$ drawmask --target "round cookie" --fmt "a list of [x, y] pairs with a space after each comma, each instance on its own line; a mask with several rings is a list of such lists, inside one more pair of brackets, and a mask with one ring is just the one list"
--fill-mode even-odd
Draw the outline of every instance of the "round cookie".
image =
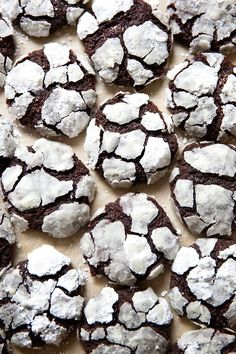
[[224, 51], [231, 52], [236, 50], [236, 5], [235, 0], [168, 0], [168, 13], [169, 11], [171, 27], [174, 35], [175, 35], [187, 45], [190, 47], [191, 52], [214, 51]]
[[14, 155], [14, 152], [16, 148], [16, 142], [15, 138], [16, 136], [13, 125], [7, 118], [0, 115], [0, 176], [1, 176], [3, 172], [9, 165]]
[[0, 276], [10, 267], [13, 256], [13, 248], [16, 241], [16, 237], [15, 232], [11, 223], [10, 219], [2, 209], [0, 209]]
[[0, 88], [2, 88], [3, 87], [5, 82], [5, 78], [8, 72], [12, 67], [14, 54], [15, 52], [15, 45], [13, 37], [13, 29], [11, 23], [8, 19], [9, 18], [3, 17], [0, 13]]
[[166, 75], [170, 78], [169, 88], [167, 91], [167, 105], [173, 114], [173, 122], [178, 128], [190, 136], [200, 139], [212, 141], [224, 141], [236, 136], [236, 67], [231, 64], [226, 57], [219, 53], [205, 53], [196, 55], [193, 59], [188, 59], [176, 66]]
[[151, 185], [168, 172], [170, 165], [173, 160], [178, 148], [177, 138], [173, 131], [172, 122], [168, 115], [161, 113], [155, 105], [149, 100], [149, 96], [145, 94], [139, 93], [130, 94], [126, 93], [119, 93], [103, 104], [96, 112], [87, 130], [86, 138], [84, 147], [89, 157], [89, 161], [92, 168], [98, 171], [101, 176], [113, 187], [123, 187], [127, 188], [134, 184], [144, 182]]
[[143, 193], [129, 193], [116, 200], [117, 201], [107, 204], [104, 209], [98, 210], [90, 222], [87, 233], [85, 233], [81, 240], [81, 250], [90, 268], [92, 275], [102, 275], [107, 276], [109, 280], [120, 284], [129, 286], [134, 285], [137, 281], [147, 279], [153, 279], [163, 272], [166, 263], [173, 261], [179, 249], [179, 241], [177, 234], [164, 210], [158, 204], [155, 199]]
[[210, 237], [231, 237], [233, 232], [236, 228], [235, 218], [236, 214], [236, 148], [232, 145], [226, 145], [218, 143], [194, 143], [187, 146], [183, 152], [177, 166], [172, 172], [170, 185], [171, 189], [171, 195], [176, 207], [177, 213], [184, 224], [186, 224], [192, 233]]
[[60, 43], [50, 43], [44, 45], [43, 49], [32, 52], [17, 62], [6, 78], [5, 93], [10, 110], [22, 126], [36, 129], [42, 135], [51, 137], [62, 135], [71, 138], [78, 136], [80, 132], [84, 130], [90, 119], [90, 114], [96, 100], [94, 71], [85, 57], [81, 57], [78, 59], [68, 46]]
[[172, 39], [168, 23], [163, 14], [158, 11], [158, 9], [153, 9], [146, 1], [140, 0], [109, 0], [109, 2], [102, 0], [92, 0], [92, 12], [85, 12], [80, 18], [78, 22], [77, 32], [79, 37], [83, 42], [87, 53], [93, 62], [95, 68], [101, 78], [107, 83], [113, 83], [124, 86], [131, 86], [140, 89], [154, 80], [162, 76], [171, 51]]
[[198, 330], [190, 331], [186, 333], [180, 338], [175, 346], [171, 349], [171, 354], [214, 354], [212, 353], [219, 354], [231, 354], [235, 353], [236, 349], [236, 339], [235, 335], [231, 332], [231, 333], [223, 331], [218, 331], [211, 328], [203, 329]]
[[74, 25], [85, 9], [85, 5], [90, 0], [26, 0], [22, 1], [16, 0], [0, 0], [0, 9], [1, 13], [10, 18], [15, 23], [19, 25], [22, 30], [30, 36], [39, 37], [47, 37], [52, 33], [66, 25]]
[[48, 233], [54, 237], [61, 238], [73, 235], [90, 220], [90, 203], [93, 201], [95, 193], [95, 185], [93, 180], [90, 176], [88, 170], [74, 153], [71, 147], [65, 144], [54, 142], [41, 138], [34, 143], [31, 147], [19, 146], [16, 150], [10, 166], [4, 172], [2, 176], [2, 191], [6, 207], [10, 213], [14, 224], [22, 231], [29, 229], [37, 229]]
[[236, 285], [235, 281], [236, 261], [236, 243], [231, 240], [212, 238], [197, 239], [196, 243], [189, 247], [182, 247], [177, 254], [172, 267], [171, 285], [171, 289], [168, 296], [172, 306], [180, 316], [185, 316], [194, 322], [203, 326], [211, 327], [219, 329], [225, 328], [229, 328], [236, 331]]
[[144, 354], [162, 354], [166, 353], [169, 346], [170, 332], [170, 326], [172, 319], [172, 314], [166, 300], [158, 297], [150, 287], [144, 291], [134, 288], [127, 288], [119, 290], [115, 290], [109, 287], [105, 287], [97, 297], [90, 299], [85, 307], [83, 320], [81, 321], [80, 336], [86, 354]]
[[82, 314], [84, 299], [81, 295], [82, 288], [85, 284], [85, 275], [79, 270], [72, 268], [70, 259], [57, 251], [51, 246], [47, 245], [43, 245], [30, 253], [25, 261], [21, 262], [15, 267], [7, 271], [0, 280], [1, 291], [0, 298], [0, 320], [8, 338], [12, 344], [25, 348], [39, 348], [47, 344], [59, 345], [67, 336], [69, 331], [75, 327], [79, 322]]

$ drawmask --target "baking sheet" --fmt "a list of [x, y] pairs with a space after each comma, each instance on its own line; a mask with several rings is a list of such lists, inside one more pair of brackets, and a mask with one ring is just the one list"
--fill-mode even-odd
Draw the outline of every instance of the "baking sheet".
[[[15, 254], [14, 265], [20, 261], [25, 259], [29, 252], [45, 243], [52, 245], [60, 251], [71, 258], [73, 266], [81, 269], [87, 272], [88, 278], [85, 293], [86, 300], [99, 293], [101, 288], [107, 285], [107, 281], [104, 279], [91, 278], [86, 264], [84, 264], [79, 247], [80, 238], [84, 231], [83, 230], [74, 236], [66, 239], [55, 239], [41, 232], [29, 231], [22, 233], [18, 233], [18, 241]], [[144, 192], [154, 196], [167, 213], [176, 229], [181, 232], [181, 245], [189, 245], [195, 241], [196, 237], [189, 232], [186, 227], [182, 225], [176, 216], [174, 209], [170, 200], [170, 193], [168, 180], [169, 174], [153, 186], [140, 185], [126, 190], [114, 190], [101, 179], [95, 173], [91, 172], [97, 184], [97, 191], [96, 198], [92, 206], [92, 214], [99, 208], [112, 201], [126, 192]], [[76, 34], [76, 28], [67, 28], [57, 32], [55, 35], [45, 39], [30, 39], [21, 32], [16, 32], [15, 38], [17, 46], [16, 58], [26, 54], [31, 51], [40, 49], [44, 43], [53, 42], [61, 42], [66, 43], [73, 49], [76, 54], [83, 54], [83, 48]], [[68, 341], [58, 348], [50, 346], [45, 347], [40, 350], [25, 350], [17, 348], [13, 348], [13, 354], [30, 354], [34, 353], [55, 354], [84, 354], [84, 351], [76, 336], [76, 330], [70, 334]], [[169, 81], [165, 78], [155, 82], [142, 91], [150, 95], [152, 101], [164, 112], [169, 112], [165, 107], [165, 90]], [[197, 327], [187, 320], [175, 316], [172, 326], [172, 339], [173, 343], [182, 333]], [[168, 269], [164, 274], [154, 280], [141, 283], [145, 286], [152, 286], [155, 291], [159, 294], [169, 289], [170, 273]], [[80, 159], [86, 164], [87, 158], [83, 148], [85, 134], [83, 132], [78, 138], [72, 139], [56, 139], [66, 143], [70, 144]], [[98, 93], [97, 105], [109, 98], [122, 89], [118, 87], [105, 85], [98, 80], [97, 85], [97, 95]], [[175, 43], [169, 64], [169, 68], [183, 61], [188, 55], [188, 51], [184, 47], [177, 43]], [[30, 144], [40, 137], [37, 133], [24, 130], [19, 130], [21, 135], [20, 139], [26, 144]], [[7, 116], [12, 119], [8, 112], [3, 93], [0, 93], [0, 114]], [[180, 152], [187, 140], [180, 137]], [[230, 60], [236, 65], [236, 54], [230, 56]], [[166, 6], [166, 0], [159, 0], [164, 10]]]

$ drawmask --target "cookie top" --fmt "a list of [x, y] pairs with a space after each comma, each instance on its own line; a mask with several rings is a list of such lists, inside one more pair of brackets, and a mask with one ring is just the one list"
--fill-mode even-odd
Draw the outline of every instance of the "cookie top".
[[233, 231], [236, 227], [235, 219], [236, 213], [236, 148], [232, 145], [226, 145], [218, 143], [194, 143], [187, 146], [183, 152], [177, 166], [172, 172], [170, 185], [171, 189], [171, 195], [176, 207], [178, 214], [193, 234], [200, 234], [204, 236], [231, 237]]
[[90, 299], [85, 307], [83, 319], [81, 323], [80, 333], [80, 337], [86, 353], [101, 354], [99, 353], [110, 354], [162, 354], [166, 353], [169, 345], [169, 332], [172, 316], [169, 306], [166, 300], [157, 296], [151, 288], [144, 291], [134, 288], [118, 290], [109, 287], [105, 287], [97, 297]]
[[177, 234], [165, 212], [158, 204], [155, 199], [143, 193], [129, 193], [116, 200], [116, 201], [108, 204], [100, 210], [98, 210], [90, 222], [87, 233], [85, 233], [81, 240], [81, 251], [89, 265], [92, 275], [105, 275], [112, 281], [124, 285], [134, 285], [137, 281], [145, 279], [152, 279], [162, 273], [164, 269], [165, 263], [174, 259], [179, 248], [179, 242]]
[[148, 184], [154, 183], [167, 172], [178, 148], [177, 138], [173, 131], [172, 123], [168, 115], [161, 113], [157, 107], [149, 100], [149, 96], [145, 94], [139, 93], [130, 94], [126, 93], [119, 93], [99, 107], [89, 125], [86, 136], [85, 145], [85, 150], [88, 154], [91, 167], [97, 170], [108, 183], [113, 187], [129, 187], [134, 184], [144, 182]]
[[16, 150], [10, 166], [4, 172], [2, 176], [2, 191], [4, 198], [5, 204], [12, 217], [15, 225], [22, 231], [29, 228], [41, 230], [48, 233], [54, 237], [59, 238], [66, 237], [72, 235], [88, 222], [90, 215], [90, 203], [94, 199], [95, 189], [95, 185], [93, 180], [90, 176], [88, 170], [74, 153], [71, 147], [65, 144], [54, 142], [41, 138], [34, 143], [31, 147], [19, 146]]
[[0, 209], [0, 276], [2, 275], [11, 264], [12, 259], [13, 255], [13, 248], [16, 241], [16, 237], [15, 232], [11, 223], [10, 219], [2, 209]]
[[187, 134], [196, 138], [212, 141], [224, 141], [236, 136], [236, 67], [231, 64], [226, 57], [219, 53], [206, 53], [197, 55], [192, 59], [188, 59], [175, 67], [168, 74], [170, 81], [167, 93], [167, 105], [173, 114], [173, 120], [175, 125]]
[[66, 25], [74, 25], [85, 9], [85, 5], [90, 0], [26, 0], [22, 1], [14, 0], [0, 0], [0, 10], [2, 14], [10, 18], [14, 23], [18, 24], [23, 31], [29, 35], [36, 37], [47, 37], [52, 33]]
[[169, 4], [168, 8], [172, 30], [175, 35], [189, 46], [192, 52], [213, 51], [225, 51], [230, 52], [236, 50], [236, 5], [235, 0], [173, 0], [169, 0]]
[[132, 86], [139, 89], [150, 83], [152, 81], [162, 76], [171, 50], [172, 40], [168, 22], [158, 10], [154, 11], [148, 3], [142, 0], [111, 0], [107, 1], [101, 0], [93, 0], [92, 5], [92, 11], [84, 13], [79, 20], [77, 30], [79, 38], [83, 41], [87, 53], [93, 62], [95, 68], [101, 78], [107, 83], [113, 83], [124, 86]]
[[222, 332], [215, 330], [211, 328], [203, 329], [198, 330], [190, 331], [186, 333], [179, 339], [177, 343], [172, 350], [170, 354], [231, 354], [235, 353], [236, 349], [236, 338], [234, 334], [226, 332]]
[[51, 137], [61, 135], [72, 138], [76, 137], [87, 125], [90, 119], [90, 113], [95, 103], [96, 98], [95, 89], [95, 79], [94, 72], [87, 59], [84, 57], [77, 58], [73, 52], [67, 45], [60, 43], [50, 43], [44, 45], [43, 49], [32, 52], [17, 62], [6, 78], [5, 93], [10, 110], [22, 126], [33, 128], [37, 130], [42, 135]]
[[16, 134], [13, 125], [10, 120], [7, 119], [7, 118], [0, 115], [0, 177], [2, 173], [6, 168], [7, 168], [14, 154], [17, 145], [16, 142]]
[[36, 347], [41, 347], [46, 344], [50, 344], [59, 345], [67, 336], [70, 329], [76, 326], [80, 320], [83, 308], [84, 300], [81, 294], [82, 287], [85, 283], [85, 276], [80, 270], [74, 269], [70, 266], [71, 260], [59, 252], [51, 246], [47, 245], [43, 245], [30, 253], [25, 261], [21, 262], [15, 267], [8, 270], [0, 280], [0, 320], [4, 330], [11, 343], [21, 347], [29, 348]]
[[13, 59], [15, 51], [15, 45], [13, 37], [13, 28], [8, 18], [4, 17], [0, 14], [0, 89], [4, 86], [6, 74], [12, 67]]
[[171, 288], [168, 296], [172, 306], [180, 316], [185, 316], [198, 324], [205, 326], [210, 326], [217, 329], [228, 328], [236, 331], [236, 306], [236, 285], [235, 281], [236, 261], [236, 243], [231, 240], [211, 238], [211, 239], [204, 238], [196, 240], [196, 243], [189, 247], [182, 247], [177, 254], [172, 267]]

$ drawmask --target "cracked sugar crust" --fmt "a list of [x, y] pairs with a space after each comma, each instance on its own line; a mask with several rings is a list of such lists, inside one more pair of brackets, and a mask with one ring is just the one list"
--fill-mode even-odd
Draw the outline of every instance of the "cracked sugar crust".
[[231, 237], [233, 232], [236, 228], [235, 220], [236, 212], [236, 183], [235, 179], [236, 173], [236, 148], [232, 145], [226, 145], [218, 143], [194, 143], [187, 146], [183, 152], [178, 162], [177, 167], [173, 170], [170, 181], [171, 192], [171, 196], [176, 208], [177, 213], [181, 220], [190, 230], [194, 234], [210, 237]]
[[203, 54], [199, 54], [192, 59], [188, 59], [176, 66], [167, 74], [170, 80], [169, 87], [167, 91], [167, 106], [173, 114], [172, 118], [175, 125], [177, 127], [188, 135], [196, 138], [211, 141], [222, 141], [224, 142], [236, 137], [236, 68], [230, 63], [226, 57], [219, 53], [207, 53]]
[[30, 253], [25, 261], [21, 262], [15, 267], [8, 270], [3, 276], [0, 281], [0, 317], [1, 325], [11, 343], [18, 346], [26, 348], [39, 348], [46, 344], [59, 345], [67, 336], [69, 331], [75, 327], [79, 322], [81, 317], [84, 303], [84, 299], [81, 294], [82, 288], [85, 284], [85, 275], [78, 269], [73, 269], [69, 258], [60, 253], [54, 248], [48, 245], [43, 245]]
[[5, 83], [5, 79], [7, 74], [12, 67], [15, 50], [15, 45], [13, 37], [13, 29], [11, 23], [7, 17], [2, 17], [1, 13], [0, 15], [0, 88], [2, 88], [3, 87]]
[[3, 172], [9, 165], [14, 155], [14, 152], [16, 148], [16, 135], [13, 124], [7, 118], [0, 115], [0, 176], [1, 176]]
[[143, 291], [138, 288], [125, 288], [118, 290], [108, 287], [102, 289], [101, 293], [96, 297], [89, 300], [84, 310], [84, 314], [79, 331], [80, 338], [85, 350], [86, 354], [98, 354], [102, 353], [107, 354], [163, 354], [167, 352], [169, 346], [170, 332], [170, 326], [173, 317], [168, 304], [166, 300], [157, 296], [151, 288]]
[[81, 239], [81, 250], [90, 268], [92, 276], [104, 275], [111, 281], [123, 285], [133, 286], [137, 281], [147, 279], [153, 279], [163, 272], [165, 265], [169, 262], [173, 261], [179, 249], [179, 238], [168, 217], [164, 211], [158, 204], [155, 199], [143, 193], [129, 193], [116, 200], [117, 201], [107, 204], [102, 210], [98, 210], [90, 222], [88, 230]]
[[43, 49], [31, 53], [18, 61], [8, 75], [6, 80], [5, 93], [11, 114], [17, 119], [21, 126], [36, 129], [41, 135], [49, 137], [62, 136], [73, 138], [79, 135], [86, 127], [90, 120], [90, 115], [96, 100], [95, 85], [95, 74], [87, 58], [82, 56], [77, 58], [67, 45], [59, 43], [50, 43], [44, 45]]
[[172, 38], [167, 19], [164, 16], [157, 8], [153, 9], [147, 2], [140, 0], [110, 0], [109, 3], [102, 0], [93, 0], [91, 11], [83, 14], [80, 18], [78, 22], [77, 32], [79, 37], [83, 42], [87, 53], [93, 62], [95, 68], [101, 78], [107, 83], [125, 86], [132, 86], [138, 89], [142, 88], [154, 80], [162, 76], [171, 51], [172, 42]]
[[95, 193], [95, 184], [87, 169], [74, 153], [71, 147], [65, 144], [54, 142], [41, 138], [34, 143], [31, 147], [19, 146], [16, 150], [10, 165], [3, 173], [1, 182], [3, 195], [5, 204], [9, 212], [16, 227], [22, 231], [29, 229], [36, 229], [48, 233], [56, 238], [61, 238], [73, 235], [90, 220], [90, 203], [93, 201]]
[[10, 219], [8, 215], [1, 209], [0, 210], [0, 276], [10, 267], [13, 256], [13, 253], [14, 245], [16, 241], [16, 236]]
[[183, 247], [179, 250], [172, 266], [171, 287], [168, 297], [172, 306], [180, 316], [184, 316], [196, 323], [204, 327], [211, 327], [219, 329], [226, 328], [236, 331], [236, 285], [235, 281], [236, 261], [236, 243], [232, 240], [212, 238], [211, 239], [204, 238], [196, 240], [196, 243], [189, 247]]
[[174, 35], [175, 35], [187, 45], [190, 47], [191, 52], [213, 51], [232, 52], [236, 50], [236, 5], [234, 0], [174, 0], [169, 0], [168, 13], [169, 11], [171, 27]]
[[178, 341], [176, 345], [171, 349], [171, 354], [211, 354], [213, 353], [218, 354], [231, 354], [235, 353], [236, 349], [236, 339], [235, 335], [231, 332], [222, 331], [218, 331], [211, 328], [203, 329], [198, 330], [190, 331], [184, 334]]
[[0, 10], [3, 15], [10, 18], [13, 22], [15, 24], [19, 25], [22, 30], [30, 36], [37, 37], [47, 37], [57, 30], [67, 25], [74, 25], [83, 13], [89, 0], [22, 0], [0, 0]]
[[9, 345], [9, 341], [7, 340], [5, 332], [0, 328], [0, 353], [3, 354], [12, 354], [12, 353], [11, 349]]
[[172, 122], [168, 115], [162, 113], [149, 99], [148, 95], [140, 93], [128, 94], [130, 93], [119, 93], [106, 102], [98, 109], [88, 127], [86, 137], [84, 148], [88, 155], [90, 165], [94, 169], [114, 188], [120, 187], [127, 188], [134, 184], [141, 183], [153, 184], [167, 173], [177, 151], [178, 145], [176, 135], [173, 133]]

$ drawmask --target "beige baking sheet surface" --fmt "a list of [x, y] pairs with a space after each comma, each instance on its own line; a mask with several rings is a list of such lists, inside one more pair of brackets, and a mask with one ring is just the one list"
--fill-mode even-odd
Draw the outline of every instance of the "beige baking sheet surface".
[[[30, 231], [18, 235], [18, 243], [14, 260], [14, 265], [26, 258], [27, 253], [45, 243], [52, 245], [71, 258], [74, 267], [79, 267], [88, 272], [88, 279], [85, 294], [86, 300], [98, 293], [102, 287], [107, 285], [106, 279], [92, 279], [88, 271], [88, 267], [84, 263], [79, 248], [80, 238], [84, 231], [72, 237], [65, 239], [55, 239], [46, 234], [40, 232]], [[178, 220], [170, 200], [170, 194], [168, 180], [169, 174], [153, 186], [140, 185], [128, 190], [113, 190], [94, 173], [92, 172], [97, 184], [97, 191], [96, 198], [92, 207], [92, 214], [99, 208], [112, 201], [124, 193], [132, 191], [145, 192], [155, 197], [160, 204], [165, 210], [176, 228], [181, 232], [181, 245], [187, 245], [193, 243], [196, 238], [188, 232], [186, 228]], [[53, 42], [57, 41], [66, 43], [77, 53], [83, 53], [83, 48], [77, 37], [75, 28], [67, 28], [60, 31], [49, 38], [37, 40], [30, 39], [26, 36], [19, 32], [16, 33], [17, 51], [16, 59], [25, 54], [33, 50], [40, 49], [44, 43]], [[35, 353], [54, 354], [84, 354], [83, 349], [76, 336], [75, 330], [66, 342], [58, 348], [54, 347], [45, 347], [40, 350], [26, 350], [13, 348], [13, 354], [31, 354]], [[169, 82], [165, 78], [154, 83], [144, 90], [158, 106], [162, 110], [168, 112], [165, 106], [165, 90]], [[170, 277], [170, 271], [167, 270], [163, 275], [152, 281], [144, 282], [142, 286], [152, 286], [155, 291], [160, 294], [163, 291], [168, 290]], [[183, 333], [196, 327], [188, 321], [175, 317], [172, 327], [172, 338], [173, 342]], [[110, 87], [98, 82], [97, 84], [98, 104], [111, 97], [122, 89], [116, 86]], [[80, 159], [86, 164], [87, 157], [83, 150], [84, 134], [81, 134], [77, 139], [62, 139], [60, 140], [71, 145]], [[188, 55], [187, 49], [180, 45], [175, 43], [169, 65], [170, 68], [184, 60]], [[30, 144], [36, 139], [41, 137], [34, 132], [30, 133], [22, 130], [20, 130], [22, 142]], [[7, 116], [12, 119], [9, 115], [4, 96], [1, 92], [0, 97], [0, 114]], [[166, 0], [160, 0], [161, 5], [165, 12]], [[180, 151], [187, 139], [180, 139]], [[230, 57], [231, 61], [236, 65], [236, 54]]]

